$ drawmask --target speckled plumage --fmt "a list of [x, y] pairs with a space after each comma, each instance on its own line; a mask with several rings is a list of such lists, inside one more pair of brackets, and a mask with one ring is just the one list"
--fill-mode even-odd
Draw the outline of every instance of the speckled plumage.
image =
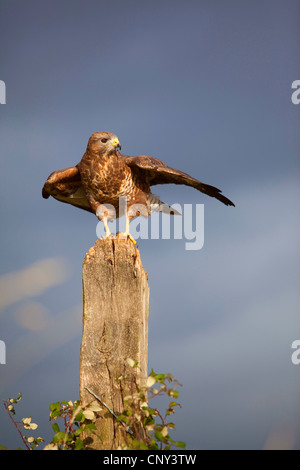
[[76, 166], [51, 173], [44, 185], [42, 192], [44, 198], [52, 196], [61, 202], [65, 202], [94, 213], [102, 220], [104, 212], [98, 209], [108, 204], [115, 208], [117, 218], [119, 214], [119, 197], [126, 197], [128, 218], [136, 216], [130, 210], [136, 203], [142, 208], [138, 215], [149, 216], [152, 210], [159, 210], [166, 211], [167, 206], [151, 193], [151, 186], [159, 184], [183, 184], [194, 188], [208, 195], [217, 199], [226, 205], [235, 206], [229, 199], [222, 195], [220, 190], [212, 186], [202, 183], [189, 175], [168, 166], [160, 160], [146, 155], [142, 155], [134, 157], [123, 155], [116, 150], [120, 146], [118, 138], [114, 134], [107, 132], [98, 132], [91, 135], [86, 151], [81, 160]]

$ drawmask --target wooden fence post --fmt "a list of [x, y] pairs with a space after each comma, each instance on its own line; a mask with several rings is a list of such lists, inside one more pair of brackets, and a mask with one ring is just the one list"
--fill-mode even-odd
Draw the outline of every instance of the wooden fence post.
[[[80, 399], [83, 404], [94, 400], [86, 387], [99, 397], [104, 393], [103, 400], [116, 415], [123, 411], [123, 398], [130, 393], [129, 384], [125, 379], [133, 372], [128, 363], [128, 358], [138, 362], [139, 367], [136, 371], [138, 384], [145, 385], [147, 376], [149, 289], [147, 280], [148, 276], [142, 265], [139, 252], [130, 240], [116, 239], [98, 239], [95, 244], [88, 252], [83, 263], [83, 329], [80, 358]], [[98, 415], [95, 423], [100, 439], [92, 435], [86, 435], [84, 441], [84, 449], [88, 450], [107, 449], [111, 450], [116, 449], [126, 442], [128, 436], [124, 428], [105, 407]]]

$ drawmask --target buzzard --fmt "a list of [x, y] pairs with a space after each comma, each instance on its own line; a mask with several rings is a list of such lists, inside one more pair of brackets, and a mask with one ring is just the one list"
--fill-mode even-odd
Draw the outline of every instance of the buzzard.
[[104, 222], [107, 237], [110, 233], [108, 221], [120, 215], [120, 200], [126, 197], [126, 229], [123, 235], [130, 238], [135, 243], [129, 232], [129, 223], [132, 218], [141, 215], [147, 217], [154, 211], [166, 212], [172, 215], [178, 213], [173, 209], [163, 202], [151, 192], [151, 186], [162, 184], [178, 184], [190, 186], [208, 195], [217, 199], [228, 206], [234, 206], [234, 203], [224, 196], [218, 188], [203, 183], [181, 171], [170, 167], [158, 159], [146, 155], [132, 156], [123, 155], [117, 150], [122, 148], [116, 134], [108, 132], [97, 132], [92, 134], [89, 139], [86, 151], [81, 160], [76, 166], [56, 171], [50, 174], [43, 187], [42, 195], [45, 199], [51, 196], [58, 200], [88, 211], [93, 213]]

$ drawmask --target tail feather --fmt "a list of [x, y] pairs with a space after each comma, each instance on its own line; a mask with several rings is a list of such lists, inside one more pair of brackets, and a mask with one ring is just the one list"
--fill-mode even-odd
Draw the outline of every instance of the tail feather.
[[150, 211], [150, 213], [155, 212], [160, 212], [171, 215], [182, 215], [181, 213], [167, 204], [161, 201], [159, 197], [153, 194], [151, 194], [148, 198], [148, 203]]

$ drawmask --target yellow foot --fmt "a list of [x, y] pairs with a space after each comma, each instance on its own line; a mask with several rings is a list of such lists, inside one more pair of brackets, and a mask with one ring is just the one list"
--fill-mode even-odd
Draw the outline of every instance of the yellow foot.
[[118, 237], [123, 238], [129, 238], [134, 244], [135, 246], [137, 243], [133, 237], [132, 237], [130, 233], [122, 232], [124, 233], [120, 232], [118, 233]]

